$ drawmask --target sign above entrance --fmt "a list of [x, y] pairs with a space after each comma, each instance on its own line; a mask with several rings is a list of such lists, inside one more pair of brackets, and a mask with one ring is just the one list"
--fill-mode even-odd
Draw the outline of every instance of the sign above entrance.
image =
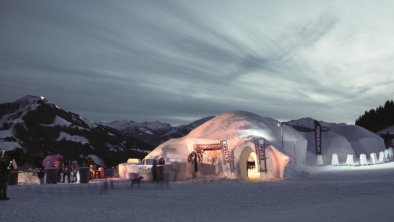
[[196, 152], [210, 151], [215, 150], [221, 150], [222, 148], [222, 147], [221, 143], [217, 143], [213, 144], [194, 144], [193, 147]]
[[228, 149], [227, 142], [227, 140], [223, 140], [219, 142], [221, 143], [207, 144], [195, 144], [194, 143], [193, 148], [197, 153], [201, 154], [205, 151], [212, 151], [221, 150], [222, 156], [223, 164], [226, 168], [229, 167], [231, 172], [234, 172], [234, 161], [233, 152], [230, 153]]

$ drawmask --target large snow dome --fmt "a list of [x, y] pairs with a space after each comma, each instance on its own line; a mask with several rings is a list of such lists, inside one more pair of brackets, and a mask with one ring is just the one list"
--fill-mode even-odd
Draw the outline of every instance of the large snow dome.
[[[383, 139], [370, 131], [359, 126], [355, 125], [347, 125], [343, 123], [339, 124], [331, 123], [320, 121], [319, 122], [323, 129], [321, 141], [322, 141], [322, 152], [323, 162], [325, 165], [331, 163], [332, 154], [337, 154], [340, 163], [344, 163], [348, 154], [354, 155], [356, 159], [362, 154], [365, 154], [369, 157], [371, 153], [378, 153], [386, 148], [385, 147]], [[315, 124], [315, 120], [310, 118], [303, 118], [298, 120], [293, 120], [286, 123], [291, 126], [292, 126], [305, 136], [308, 141], [307, 154], [306, 161], [307, 165], [316, 165], [315, 133], [314, 130]]]
[[[191, 178], [194, 173], [193, 164], [188, 163], [188, 158], [191, 153], [196, 150], [196, 146], [203, 146], [219, 144], [224, 141], [227, 145], [228, 153], [229, 158], [227, 160], [220, 149], [207, 149], [202, 152], [202, 161], [198, 165], [198, 169], [197, 174], [210, 176], [245, 179], [267, 179], [284, 177], [285, 175], [302, 168], [305, 165], [307, 142], [303, 135], [292, 128], [268, 117], [262, 117], [252, 113], [243, 111], [230, 112], [219, 115], [199, 126], [184, 137], [177, 139], [172, 139], [162, 144], [150, 153], [146, 158], [164, 158], [167, 164], [174, 164], [178, 179], [184, 179]], [[261, 150], [255, 145], [258, 140], [259, 144], [264, 143], [266, 159], [260, 158]]]
[[[184, 137], [167, 141], [149, 153], [146, 159], [155, 158], [164, 158], [167, 164], [172, 165], [172, 171], [175, 171], [177, 179], [187, 179], [195, 176], [193, 164], [188, 163], [188, 157], [194, 151], [201, 151], [202, 162], [197, 164], [198, 170], [196, 175], [202, 175], [240, 179], [269, 179], [289, 176], [304, 170], [306, 166], [316, 166], [317, 154], [316, 156], [314, 125], [315, 120], [308, 118], [281, 123], [274, 119], [243, 111], [224, 113], [215, 117], [196, 128]], [[328, 123], [319, 121], [323, 128], [322, 135], [322, 156], [324, 166], [329, 164], [334, 153], [338, 155], [340, 163], [344, 163], [347, 155], [352, 153], [356, 158], [361, 154], [379, 153], [385, 149], [383, 139], [361, 127], [352, 125]], [[265, 149], [265, 158], [261, 157], [260, 144], [255, 141], [263, 141]], [[225, 151], [218, 146], [224, 141], [227, 145]], [[200, 147], [208, 148], [202, 151]], [[213, 147], [219, 147], [219, 149], [210, 149]], [[228, 153], [228, 159], [223, 153]]]

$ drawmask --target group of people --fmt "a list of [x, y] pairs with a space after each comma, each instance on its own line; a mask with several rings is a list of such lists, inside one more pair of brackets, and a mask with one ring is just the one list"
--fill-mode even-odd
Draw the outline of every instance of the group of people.
[[[60, 159], [58, 159], [49, 166], [53, 167], [57, 169], [57, 178], [54, 178], [56, 182], [63, 183], [75, 183], [79, 181], [77, 176], [79, 169], [79, 165], [77, 160], [71, 161], [67, 160], [63, 161]], [[0, 151], [0, 200], [8, 200], [10, 199], [7, 194], [7, 188], [10, 178], [11, 172], [18, 167], [14, 159], [10, 159], [6, 154], [5, 150]], [[46, 173], [45, 168], [41, 168], [37, 171], [37, 175], [40, 181], [40, 183], [44, 183]], [[82, 162], [82, 166], [86, 166], [86, 162]]]
[[58, 178], [58, 182], [61, 183], [66, 183], [66, 177], [68, 183], [75, 183], [77, 182], [77, 178], [78, 170], [79, 169], [77, 161], [73, 161], [71, 162], [66, 160], [64, 163], [63, 163], [59, 161], [54, 164], [54, 167], [57, 168]]
[[162, 158], [161, 158], [158, 160], [154, 159], [153, 162], [152, 169], [151, 167], [152, 179], [154, 181], [162, 181], [164, 178], [164, 170], [165, 160]]

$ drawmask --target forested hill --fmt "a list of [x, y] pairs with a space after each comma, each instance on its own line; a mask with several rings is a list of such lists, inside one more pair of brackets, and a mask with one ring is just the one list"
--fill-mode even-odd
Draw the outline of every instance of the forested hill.
[[385, 102], [384, 106], [380, 106], [374, 109], [367, 111], [356, 120], [355, 124], [363, 127], [373, 132], [376, 132], [390, 126], [394, 125], [394, 104], [393, 100], [389, 100]]

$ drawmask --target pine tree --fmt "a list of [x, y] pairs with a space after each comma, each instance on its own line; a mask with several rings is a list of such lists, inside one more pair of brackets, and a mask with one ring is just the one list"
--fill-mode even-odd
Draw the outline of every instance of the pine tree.
[[355, 122], [355, 124], [363, 127], [373, 132], [376, 132], [383, 129], [388, 127], [394, 125], [394, 101], [392, 100], [387, 100], [384, 105], [385, 106], [380, 106], [374, 109], [367, 111], [362, 115], [358, 117], [358, 118]]

